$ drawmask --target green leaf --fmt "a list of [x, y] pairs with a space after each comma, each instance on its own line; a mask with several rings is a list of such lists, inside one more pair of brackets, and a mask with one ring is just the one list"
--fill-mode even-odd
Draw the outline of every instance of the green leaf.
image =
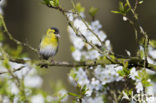
[[43, 0], [43, 2], [41, 3], [48, 5], [48, 6], [57, 7], [59, 6], [59, 0]]
[[153, 74], [149, 75], [149, 78], [154, 82], [156, 82], [156, 74]]
[[124, 61], [123, 65], [125, 69], [126, 68], [128, 67], [128, 61]]
[[87, 89], [87, 86], [85, 84], [81, 90], [81, 94], [84, 95], [87, 91], [86, 87]]
[[69, 75], [74, 79], [76, 79], [77, 74], [76, 74], [74, 70], [71, 70]]
[[149, 43], [152, 47], [156, 48], [156, 40], [150, 40]]
[[70, 92], [68, 92], [68, 96], [69, 95], [80, 98], [81, 96], [77, 94]]
[[118, 70], [117, 72], [120, 76], [125, 77], [125, 72], [122, 70]]
[[122, 4], [124, 3], [120, 1], [119, 4], [119, 11], [112, 11], [112, 13], [120, 14], [124, 16], [126, 16], [126, 15], [130, 10], [132, 8], [130, 8], [128, 3]]
[[117, 14], [121, 14], [121, 12], [119, 11], [110, 11], [113, 13]]
[[82, 5], [79, 3], [77, 3], [75, 8], [80, 14], [80, 12], [84, 12], [85, 10], [84, 6], [83, 8]]
[[65, 97], [67, 97], [67, 94], [62, 95], [64, 96], [59, 97], [58, 103], [62, 103], [61, 102]]
[[132, 69], [128, 69], [128, 62], [126, 61], [127, 62], [123, 61], [122, 65], [123, 63], [123, 69], [122, 70], [118, 70], [117, 72], [120, 76], [124, 77], [129, 75], [130, 74], [130, 70]]
[[59, 0], [53, 0], [49, 2], [51, 6], [56, 7], [60, 6], [59, 5]]
[[140, 3], [138, 4], [142, 4], [143, 2], [143, 0], [138, 2]]
[[124, 7], [123, 2], [119, 1], [119, 9], [122, 13], [124, 11]]
[[94, 17], [98, 10], [97, 8], [93, 7], [92, 6], [89, 10], [89, 14], [93, 17]]
[[50, 1], [51, 0], [43, 0], [43, 2], [41, 3], [48, 5], [49, 5]]
[[138, 72], [139, 78], [141, 81], [144, 87], [148, 87], [153, 85], [147, 80], [149, 80], [149, 76], [147, 72], [146, 73], [146, 69], [144, 69]]

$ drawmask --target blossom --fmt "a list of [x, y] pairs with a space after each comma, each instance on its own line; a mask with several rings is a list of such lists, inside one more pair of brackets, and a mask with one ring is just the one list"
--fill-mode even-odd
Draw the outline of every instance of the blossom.
[[143, 91], [143, 86], [141, 82], [137, 82], [136, 85], [137, 93], [141, 93], [139, 92]]
[[91, 98], [87, 98], [83, 99], [82, 103], [104, 103], [103, 100], [102, 96], [97, 96], [99, 97]]
[[62, 102], [63, 102], [67, 101], [68, 97], [67, 92], [65, 89], [62, 89], [58, 92], [59, 98], [63, 97], [61, 101]]
[[68, 11], [70, 12], [66, 13], [69, 20], [69, 21], [73, 21], [74, 18], [73, 15], [72, 11]]
[[99, 80], [97, 80], [94, 78], [92, 78], [90, 86], [93, 88], [91, 89], [95, 89], [97, 91], [102, 89], [103, 88]]
[[38, 88], [36, 87], [41, 87], [43, 81], [41, 77], [36, 75], [37, 76], [26, 76], [24, 80], [24, 82], [25, 86], [29, 87]]
[[136, 77], [138, 77], [138, 73], [134, 67], [133, 67], [130, 72], [130, 73], [129, 77], [133, 80], [136, 80]]
[[92, 27], [94, 31], [102, 28], [102, 26], [98, 20], [94, 20], [96, 21], [91, 22], [91, 27]]
[[127, 21], [129, 19], [127, 17], [123, 16], [123, 21]]
[[40, 94], [36, 95], [31, 98], [31, 103], [44, 103], [44, 99], [42, 95]]
[[0, 0], [0, 14], [4, 15], [3, 14], [3, 7], [6, 3], [6, 0]]
[[119, 77], [119, 74], [117, 72], [118, 70], [122, 70], [122, 67], [121, 66], [113, 65], [106, 65], [105, 67], [99, 66], [98, 65], [94, 71], [94, 73], [97, 79], [99, 79], [102, 83], [104, 85], [111, 82], [115, 81], [119, 81], [123, 79], [120, 75]]
[[81, 31], [81, 33], [85, 36], [87, 32], [87, 28], [83, 21], [78, 18], [73, 21], [74, 26], [77, 30]]
[[156, 59], [156, 49], [153, 49], [150, 45], [148, 49], [150, 51], [148, 52], [150, 56], [151, 56]]
[[87, 52], [82, 52], [82, 56], [86, 59], [88, 60], [92, 60], [97, 59], [100, 55], [100, 53], [96, 50], [91, 50]]
[[9, 103], [10, 101], [8, 96], [4, 96], [2, 100], [2, 103]]
[[11, 93], [17, 95], [19, 93], [19, 89], [18, 88], [14, 82], [9, 81], [8, 84], [9, 82], [9, 86]]
[[78, 50], [76, 50], [73, 52], [72, 53], [73, 58], [77, 61], [80, 61], [81, 59], [81, 55], [82, 55], [80, 51]]
[[89, 84], [88, 76], [87, 75], [85, 71], [81, 68], [79, 68], [78, 71], [74, 72], [77, 74], [76, 76], [78, 84], [82, 86], [82, 87], [88, 84]]

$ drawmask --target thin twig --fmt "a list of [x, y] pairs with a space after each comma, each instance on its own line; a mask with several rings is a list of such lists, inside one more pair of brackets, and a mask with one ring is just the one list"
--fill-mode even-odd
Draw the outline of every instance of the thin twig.
[[[106, 62], [101, 60], [95, 60], [97, 61], [92, 60], [88, 61], [90, 60], [87, 61], [77, 62], [59, 61], [54, 61], [52, 62], [44, 60], [43, 61], [41, 60], [29, 60], [19, 59], [21, 60], [17, 59], [18, 60], [14, 59], [10, 59], [8, 58], [9, 61], [17, 63], [24, 64], [28, 62], [30, 62], [34, 63], [38, 66], [43, 66], [41, 65], [47, 66], [51, 66], [66, 67], [86, 67], [95, 66], [102, 65], [106, 65]], [[144, 61], [146, 60], [140, 60], [140, 58], [129, 58], [127, 59], [119, 59], [118, 62], [114, 61], [113, 63], [111, 62], [107, 62], [107, 64], [115, 64], [122, 66], [123, 66], [123, 61], [127, 61], [129, 64], [129, 68], [134, 67], [144, 67]], [[150, 70], [156, 71], [156, 65], [148, 63], [149, 64], [145, 65], [146, 68]], [[5, 60], [2, 58], [0, 58], [1, 60]], [[23, 68], [17, 70], [17, 71], [22, 69]], [[16, 73], [16, 70], [15, 71]]]
[[[142, 26], [140, 25], [138, 16], [136, 12], [135, 12], [137, 8], [138, 4], [138, 0], [135, 0], [136, 4], [135, 2], [135, 5], [133, 9], [129, 1], [130, 0], [126, 0], [127, 3], [135, 19], [137, 27], [139, 28], [140, 32], [144, 37], [144, 55], [145, 53], [144, 60], [145, 58], [144, 65], [144, 69], [146, 66], [145, 65], [149, 64], [147, 63], [148, 61], [147, 60], [148, 52], [149, 38], [147, 34], [144, 30]], [[134, 25], [135, 22], [132, 21], [132, 25]], [[137, 30], [136, 27], [135, 29]]]
[[0, 15], [0, 20], [1, 18], [3, 29], [4, 27], [4, 32], [8, 35], [9, 39], [13, 41], [18, 45], [20, 45], [24, 46], [37, 53], [38, 55], [38, 50], [34, 48], [30, 45], [26, 43], [24, 43], [14, 38], [10, 32], [8, 30], [6, 24], [2, 15]]
[[[18, 68], [13, 70], [12, 72], [16, 72], [21, 70], [26, 66], [22, 66]], [[0, 72], [0, 75], [3, 74], [9, 73], [6, 71], [2, 71], [4, 72]]]
[[75, 13], [78, 15], [87, 28], [98, 40], [101, 44], [102, 46], [103, 43], [97, 34], [91, 29], [90, 28], [89, 26], [84, 19], [83, 17], [82, 19], [82, 17], [78, 11], [76, 9], [75, 4], [73, 0], [70, 1], [72, 2]]

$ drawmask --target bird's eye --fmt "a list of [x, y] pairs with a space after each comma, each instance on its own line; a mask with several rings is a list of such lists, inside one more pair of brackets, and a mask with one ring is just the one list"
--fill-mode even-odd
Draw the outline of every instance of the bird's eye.
[[57, 34], [60, 32], [56, 31], [53, 33]]

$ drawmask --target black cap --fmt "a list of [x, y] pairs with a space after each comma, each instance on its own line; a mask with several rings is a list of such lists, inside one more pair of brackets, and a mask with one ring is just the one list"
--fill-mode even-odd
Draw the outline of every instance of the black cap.
[[59, 30], [57, 28], [53, 27], [51, 29], [56, 31], [53, 33], [58, 34], [59, 34]]

